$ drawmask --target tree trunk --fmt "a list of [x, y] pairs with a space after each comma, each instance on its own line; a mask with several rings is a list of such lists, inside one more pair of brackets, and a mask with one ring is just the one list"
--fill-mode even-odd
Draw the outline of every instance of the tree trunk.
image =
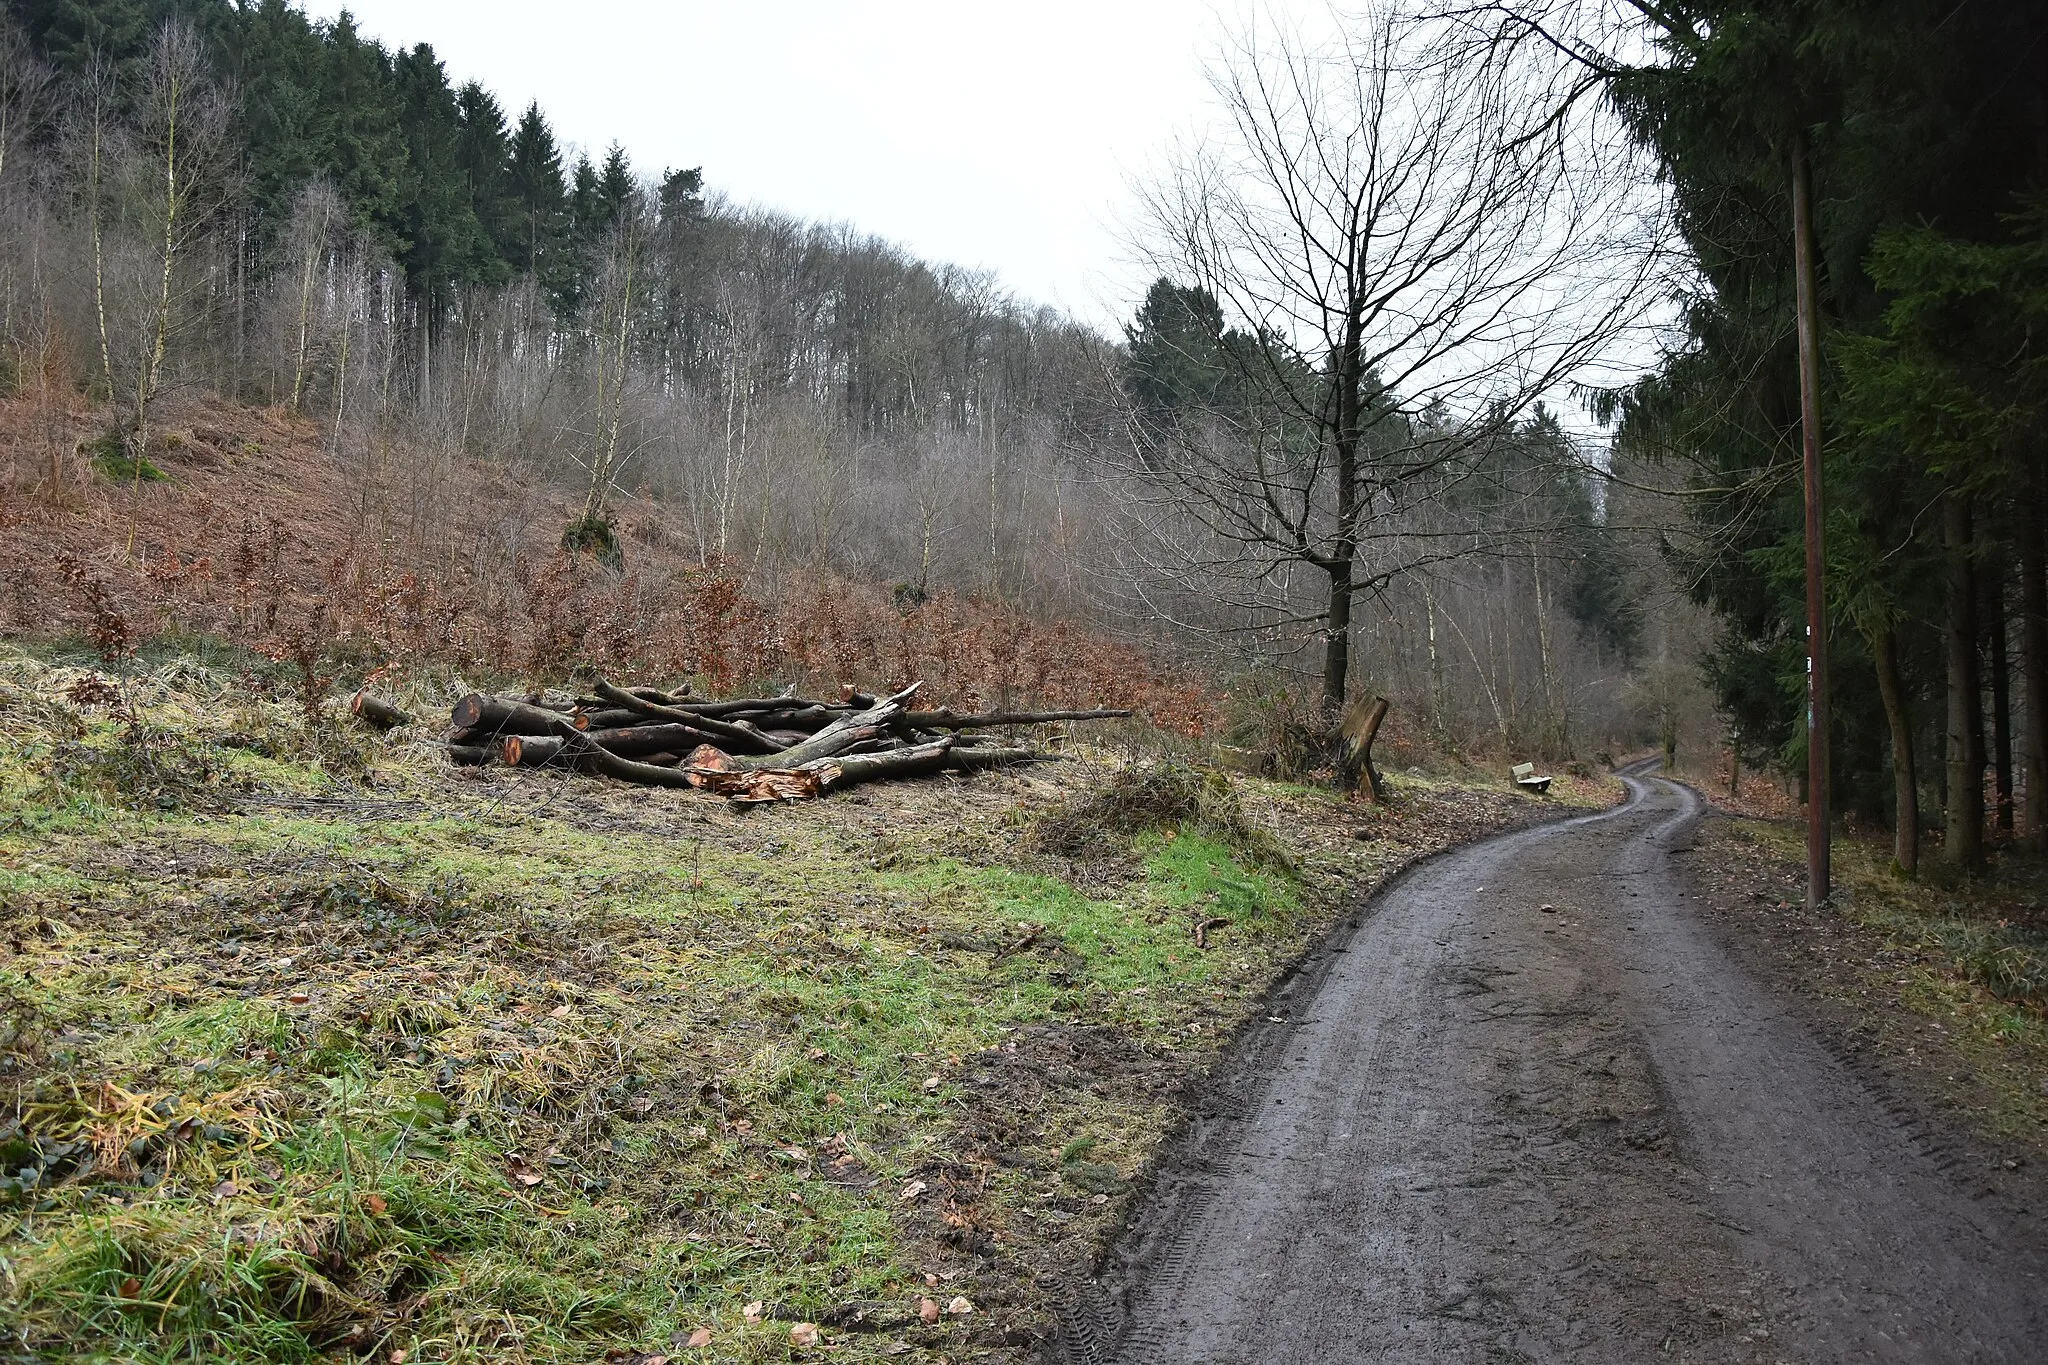
[[1362, 776], [1374, 801], [1384, 803], [1386, 794], [1383, 781], [1372, 759], [1372, 748], [1390, 705], [1385, 697], [1376, 697], [1369, 703], [1362, 703], [1348, 711], [1339, 744], [1338, 767], [1347, 787], [1355, 789]]
[[1332, 717], [1341, 713], [1348, 686], [1348, 648], [1352, 599], [1351, 564], [1347, 558], [1340, 566], [1329, 568], [1330, 588], [1326, 625], [1322, 705]]
[[2023, 613], [2021, 647], [2026, 725], [2025, 748], [2025, 846], [2038, 851], [2048, 851], [2048, 553], [2044, 553], [2044, 518], [2048, 518], [2048, 502], [2038, 484], [2032, 499], [2031, 514], [2021, 518], [2019, 526]]
[[1945, 499], [1943, 517], [1944, 547], [1948, 557], [1946, 601], [1947, 705], [1947, 802], [1945, 816], [1947, 860], [1960, 871], [1974, 874], [1983, 862], [1983, 741], [1976, 622], [1976, 597], [1972, 551], [1971, 511], [1964, 495], [1953, 492]]
[[1987, 627], [1992, 705], [1992, 764], [1994, 775], [1994, 822], [1998, 829], [2010, 832], [2015, 828], [2010, 678], [2003, 574], [1993, 574], [1987, 601], [1989, 616]]
[[1899, 874], [1908, 877], [1917, 876], [1919, 820], [1915, 763], [1911, 728], [1898, 672], [1896, 632], [1888, 626], [1871, 639], [1879, 690], [1889, 729], [1895, 793], [1894, 863]]
[[1820, 358], [1816, 250], [1809, 151], [1803, 130], [1795, 133], [1792, 174], [1797, 342], [1800, 376], [1807, 643], [1808, 870], [1807, 909], [1816, 911], [1831, 895], [1831, 745], [1829, 665], [1825, 585], [1825, 525], [1820, 417]]

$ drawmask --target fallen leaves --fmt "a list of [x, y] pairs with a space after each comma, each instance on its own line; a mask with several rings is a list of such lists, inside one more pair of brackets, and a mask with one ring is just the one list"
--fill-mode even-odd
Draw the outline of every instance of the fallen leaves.
[[912, 1180], [903, 1186], [899, 1193], [899, 1201], [908, 1202], [914, 1201], [928, 1189], [926, 1182], [919, 1180]]
[[918, 1307], [918, 1316], [921, 1321], [928, 1324], [937, 1323], [941, 1317], [941, 1309], [938, 1303], [930, 1298], [922, 1298]]
[[792, 1326], [789, 1333], [791, 1346], [799, 1349], [815, 1347], [820, 1344], [820, 1331], [817, 1325], [810, 1323], [799, 1323]]
[[508, 1178], [523, 1188], [531, 1188], [542, 1183], [545, 1177], [543, 1173], [532, 1169], [517, 1152], [505, 1154], [505, 1167]]
[[946, 1314], [956, 1316], [965, 1316], [971, 1314], [975, 1311], [972, 1303], [963, 1296], [956, 1296], [948, 1304], [946, 1308]]
[[745, 1305], [742, 1309], [743, 1318], [750, 1324], [757, 1324], [761, 1321], [765, 1306], [764, 1301], [757, 1300]]
[[365, 1206], [372, 1215], [382, 1215], [387, 1211], [388, 1203], [380, 1194], [372, 1193], [365, 1199]]
[[685, 1343], [686, 1348], [694, 1350], [709, 1346], [713, 1338], [709, 1328], [699, 1327], [691, 1332]]

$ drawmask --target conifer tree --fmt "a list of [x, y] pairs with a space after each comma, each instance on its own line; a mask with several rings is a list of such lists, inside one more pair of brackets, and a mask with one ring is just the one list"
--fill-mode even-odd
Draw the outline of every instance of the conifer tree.
[[526, 108], [510, 138], [508, 172], [509, 192], [519, 218], [517, 243], [508, 257], [516, 270], [546, 282], [552, 281], [566, 225], [567, 199], [560, 149], [536, 101]]

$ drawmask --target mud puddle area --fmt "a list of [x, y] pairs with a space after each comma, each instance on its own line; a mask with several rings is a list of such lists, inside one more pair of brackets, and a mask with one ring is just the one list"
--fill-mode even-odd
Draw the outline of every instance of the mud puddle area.
[[1175, 1151], [1101, 1277], [1075, 1296], [1067, 1352], [1074, 1361], [1238, 1365], [1350, 1361], [2022, 1361], [2048, 1339], [2048, 1247], [2037, 1213], [1985, 1195], [1818, 1040], [1790, 1004], [1735, 963], [1696, 912], [1670, 852], [1688, 847], [1699, 806], [1686, 788], [1637, 776], [1623, 808], [1487, 840], [1417, 868], [1355, 917], [1243, 1047]]

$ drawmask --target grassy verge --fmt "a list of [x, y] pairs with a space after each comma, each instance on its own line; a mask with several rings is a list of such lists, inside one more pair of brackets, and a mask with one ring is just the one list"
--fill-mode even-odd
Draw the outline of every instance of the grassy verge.
[[1835, 843], [1836, 904], [1826, 920], [1807, 924], [1803, 904], [1803, 835], [1791, 825], [1741, 819], [1721, 825], [1707, 844], [1725, 854], [1715, 865], [1749, 884], [1743, 895], [1751, 918], [1781, 920], [1799, 936], [1819, 991], [1873, 1018], [1867, 1029], [1878, 1048], [1928, 1084], [1992, 1136], [2048, 1152], [2048, 909], [2048, 864], [2011, 850], [1996, 855], [1991, 876], [1955, 887], [1903, 880], [1890, 873], [1890, 847], [1878, 840], [1850, 835]]
[[[1349, 892], [1425, 851], [1526, 815], [1526, 798], [1447, 779], [1398, 778], [1395, 806], [1377, 811], [1312, 791], [1085, 756], [1035, 771], [868, 789], [806, 807], [736, 812], [711, 799], [551, 777], [449, 772], [417, 734], [308, 725], [291, 702], [174, 658], [108, 696], [81, 670], [17, 651], [0, 657], [0, 1174], [1, 1351], [32, 1359], [294, 1361], [348, 1354], [385, 1361], [779, 1360], [816, 1348], [842, 1360], [1022, 1358], [1045, 1329], [1049, 1280], [1081, 1270], [1119, 1223], [1134, 1178], [1176, 1120], [1182, 1092]], [[1613, 792], [1583, 781], [1561, 799], [1594, 805]]]

